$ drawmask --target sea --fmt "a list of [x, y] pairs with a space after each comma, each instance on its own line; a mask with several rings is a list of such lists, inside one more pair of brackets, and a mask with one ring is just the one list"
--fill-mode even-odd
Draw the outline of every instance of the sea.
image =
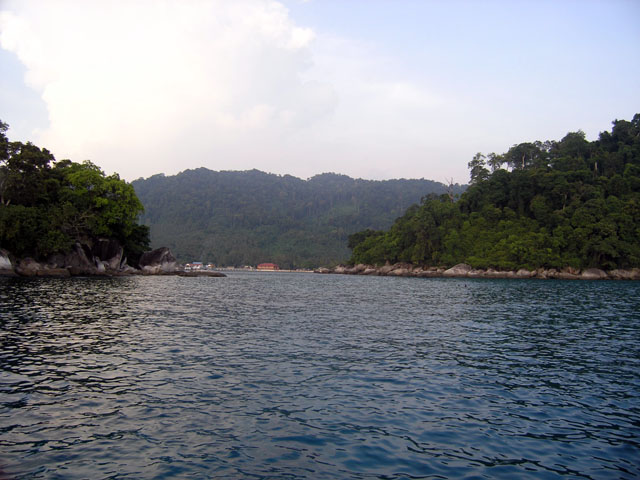
[[640, 282], [372, 277], [272, 272], [231, 272], [224, 278], [162, 276], [52, 279], [0, 278], [0, 479], [196, 479], [219, 478], [262, 479], [627, 479], [640, 478]]

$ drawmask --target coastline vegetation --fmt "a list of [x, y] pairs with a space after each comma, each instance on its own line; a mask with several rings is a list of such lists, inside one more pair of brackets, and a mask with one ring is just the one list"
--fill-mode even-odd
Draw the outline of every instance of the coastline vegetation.
[[136, 259], [149, 248], [149, 228], [138, 223], [138, 218], [144, 209], [132, 186], [115, 174], [107, 176], [100, 168], [89, 161], [78, 163], [67, 160], [56, 161], [53, 155], [45, 148], [40, 148], [28, 142], [9, 141], [6, 135], [8, 125], [0, 121], [0, 246], [18, 257], [32, 256], [41, 259], [52, 255], [69, 251], [75, 242], [86, 242], [101, 238], [116, 239], [123, 247], [125, 255], [132, 259]]
[[582, 131], [569, 133], [559, 141], [536, 141], [515, 145], [503, 154], [476, 154], [469, 163], [471, 182], [469, 188], [455, 199], [447, 195], [426, 195], [419, 205], [412, 205], [387, 231], [365, 230], [349, 236], [348, 245], [352, 252], [350, 263], [375, 265], [402, 263], [429, 266], [467, 264], [480, 269], [492, 268], [503, 270], [568, 267], [613, 269], [640, 267], [640, 114], [636, 114], [631, 121], [615, 120], [611, 132], [602, 132], [597, 140], [589, 142]]

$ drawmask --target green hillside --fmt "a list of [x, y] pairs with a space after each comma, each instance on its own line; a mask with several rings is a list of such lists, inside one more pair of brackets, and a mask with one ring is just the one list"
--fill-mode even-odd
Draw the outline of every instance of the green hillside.
[[504, 154], [476, 155], [470, 163], [471, 185], [454, 203], [447, 196], [427, 196], [420, 206], [413, 206], [386, 232], [361, 231], [350, 238], [354, 263], [378, 264], [402, 262], [433, 266], [467, 263], [476, 268], [495, 268], [511, 270], [519, 268], [582, 268], [597, 267], [605, 269], [640, 267], [640, 114], [636, 114], [632, 121], [615, 120], [611, 132], [603, 132], [596, 141], [589, 142], [582, 131], [570, 133], [559, 141], [534, 142], [515, 145]]
[[[262, 262], [276, 262], [282, 267], [297, 268], [333, 264], [348, 259], [347, 237], [358, 230], [388, 228], [407, 208], [429, 193], [441, 194], [447, 191], [446, 185], [428, 180], [406, 180], [370, 181], [329, 173], [318, 175], [306, 180], [287, 175], [283, 176], [256, 171], [216, 171], [200, 168], [186, 171], [174, 176], [157, 175], [131, 183], [146, 210], [140, 221], [150, 227], [152, 246], [168, 246], [181, 261], [204, 261], [222, 265], [255, 265]], [[454, 184], [452, 191], [459, 194], [465, 188]]]

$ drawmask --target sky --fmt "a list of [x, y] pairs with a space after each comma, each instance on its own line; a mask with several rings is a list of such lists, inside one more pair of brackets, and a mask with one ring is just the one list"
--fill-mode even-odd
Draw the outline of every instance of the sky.
[[9, 125], [8, 138], [47, 147], [58, 159], [91, 160], [109, 174], [116, 172], [127, 181], [160, 173], [172, 175], [189, 168], [205, 167], [214, 170], [257, 170], [306, 178], [328, 171], [366, 179], [425, 178], [443, 182], [468, 183], [468, 163], [476, 153], [505, 152], [516, 143], [539, 140], [560, 140], [566, 133], [582, 129], [592, 141], [616, 119], [630, 120], [640, 109], [640, 0], [469, 1], [387, 0], [0, 0], [0, 119]]

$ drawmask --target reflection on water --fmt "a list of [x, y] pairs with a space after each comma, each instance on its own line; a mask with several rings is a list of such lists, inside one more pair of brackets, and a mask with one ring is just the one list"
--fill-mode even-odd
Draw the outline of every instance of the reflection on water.
[[383, 478], [522, 477], [545, 478], [636, 478], [640, 476], [640, 282], [591, 282], [425, 279], [238, 272], [226, 278], [145, 277], [92, 279], [0, 279], [0, 478]]

